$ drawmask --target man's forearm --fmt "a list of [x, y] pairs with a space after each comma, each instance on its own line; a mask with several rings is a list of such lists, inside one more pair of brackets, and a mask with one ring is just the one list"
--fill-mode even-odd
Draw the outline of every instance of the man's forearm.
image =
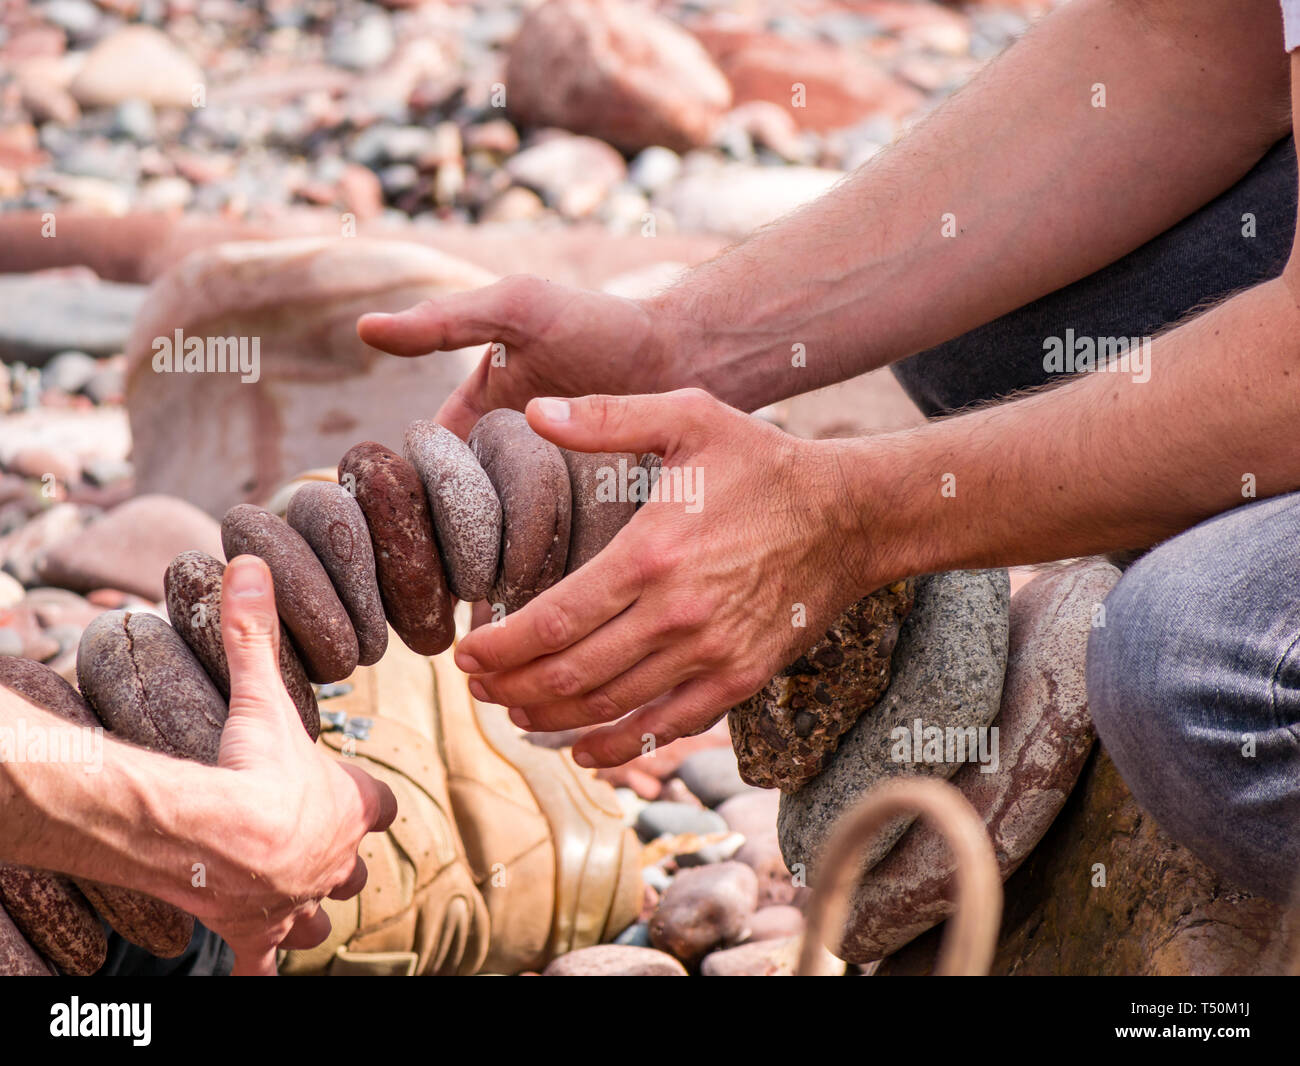
[[1248, 500], [1300, 489], [1300, 451], [1294, 438], [1300, 415], [1300, 313], [1287, 282], [1281, 278], [1249, 290], [1153, 343], [1151, 377], [1144, 384], [1123, 373], [1096, 372], [1030, 397], [897, 433], [821, 445], [837, 453], [847, 502], [857, 522], [858, 563], [866, 580], [877, 585], [910, 574], [949, 569], [1030, 563], [1150, 545]]
[[41, 710], [8, 691], [0, 688], [0, 730], [4, 730], [3, 758], [0, 762], [0, 859], [138, 889], [175, 902], [190, 880], [192, 863], [208, 858], [200, 853], [204, 822], [214, 823], [218, 812], [209, 808], [218, 776], [229, 776], [224, 771], [160, 755], [107, 739]]
[[[1077, 0], [1051, 15], [943, 108], [821, 200], [731, 249], [652, 303], [669, 327], [676, 371], [667, 388], [698, 384], [744, 410], [838, 381], [947, 340], [1098, 269], [1172, 225], [1239, 179], [1288, 128], [1287, 69], [1276, 5], [1210, 0], [1195, 2]], [[791, 365], [793, 346], [802, 344], [806, 366]]]

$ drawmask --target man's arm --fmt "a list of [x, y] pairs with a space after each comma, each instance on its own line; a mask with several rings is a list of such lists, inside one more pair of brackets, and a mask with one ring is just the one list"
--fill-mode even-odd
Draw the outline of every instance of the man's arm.
[[[688, 326], [689, 349], [706, 353], [677, 385], [698, 385], [745, 410], [879, 367], [952, 338], [1104, 267], [1169, 227], [1235, 183], [1290, 127], [1281, 21], [1277, 4], [1217, 1], [1076, 0], [1046, 18], [944, 106], [828, 195], [693, 272], [651, 305]], [[798, 341], [806, 348], [807, 369], [791, 367], [791, 346]]]
[[[463, 435], [484, 411], [501, 405], [522, 408], [532, 396], [651, 392], [696, 385], [745, 410], [852, 376], [938, 344], [1096, 270], [1165, 230], [1238, 180], [1290, 126], [1280, 11], [1274, 3], [1225, 0], [1076, 0], [1050, 15], [938, 111], [820, 200], [742, 242], [653, 300], [636, 302], [521, 278], [425, 303], [399, 315], [363, 317], [360, 335], [370, 344], [405, 356], [500, 340], [508, 351], [504, 367], [484, 363], [448, 402], [439, 418]], [[791, 367], [792, 345], [804, 345], [807, 367]], [[957, 236], [943, 236], [949, 214]]]
[[[346, 899], [361, 889], [367, 874], [356, 847], [366, 832], [386, 829], [397, 812], [392, 791], [357, 769], [331, 761], [308, 738], [278, 675], [278, 623], [270, 574], [260, 560], [241, 556], [228, 565], [223, 582], [222, 632], [231, 671], [230, 713], [223, 731], [218, 767], [205, 766], [104, 739], [102, 757], [78, 762], [0, 760], [0, 859], [131, 888], [170, 902], [200, 918], [235, 949], [237, 972], [273, 974], [276, 947], [312, 947], [328, 935], [329, 921], [317, 904], [325, 895]], [[54, 735], [76, 727], [0, 687], [0, 726], [16, 736]], [[204, 884], [194, 886], [195, 863], [204, 867]], [[50, 744], [47, 751], [79, 749]]]

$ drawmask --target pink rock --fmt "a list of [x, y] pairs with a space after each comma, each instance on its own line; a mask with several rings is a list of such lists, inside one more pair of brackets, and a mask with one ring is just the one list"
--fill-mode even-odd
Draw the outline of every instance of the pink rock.
[[25, 585], [35, 585], [38, 581], [38, 563], [50, 548], [81, 531], [89, 519], [91, 512], [87, 509], [71, 503], [59, 503], [38, 515], [22, 526], [0, 539], [0, 556], [5, 570]]
[[10, 472], [47, 483], [47, 478], [52, 477], [55, 482], [66, 484], [77, 481], [81, 475], [81, 465], [74, 454], [56, 449], [30, 446], [22, 448], [12, 454], [5, 464]]
[[71, 85], [71, 93], [83, 107], [111, 107], [130, 99], [142, 99], [158, 107], [191, 108], [194, 104], [194, 90], [204, 81], [203, 72], [173, 41], [160, 31], [146, 25], [131, 25], [117, 30], [100, 40], [86, 57]]
[[750, 919], [750, 943], [767, 940], [779, 939], [800, 935], [804, 928], [804, 915], [797, 907], [786, 905], [774, 905], [760, 908]]
[[545, 201], [567, 218], [577, 219], [591, 215], [613, 187], [625, 177], [626, 166], [622, 157], [606, 143], [593, 137], [560, 134], [533, 145], [507, 160], [505, 168], [512, 179], [539, 192]]
[[758, 904], [758, 884], [753, 871], [743, 863], [731, 861], [681, 870], [664, 892], [650, 927], [651, 942], [689, 965], [696, 963], [710, 951], [743, 940], [748, 932], [748, 921]]
[[723, 817], [729, 828], [747, 837], [754, 837], [776, 832], [780, 793], [778, 789], [753, 789], [727, 799], [716, 808], [716, 813]]
[[580, 949], [557, 957], [543, 971], [542, 976], [687, 976], [687, 972], [680, 962], [663, 952], [645, 947], [605, 944]]
[[[399, 443], [407, 423], [430, 415], [475, 366], [481, 348], [440, 354], [436, 359], [397, 359], [365, 346], [356, 335], [356, 320], [363, 312], [400, 310], [425, 298], [490, 284], [496, 277], [461, 260], [406, 242], [338, 238], [230, 243], [195, 252], [157, 281], [137, 316], [127, 347], [127, 401], [138, 490], [182, 496], [215, 516], [239, 502], [267, 500], [278, 486], [304, 470], [334, 465], [353, 444], [366, 439]], [[251, 338], [259, 338], [257, 376], [215, 370], [201, 373], [158, 370], [156, 340], [173, 340], [178, 329], [183, 337], [245, 339], [251, 363]]]
[[651, 9], [619, 0], [549, 0], [529, 12], [509, 53], [506, 78], [508, 106], [517, 119], [534, 126], [552, 125], [595, 136], [630, 152], [655, 144], [683, 150], [708, 144], [716, 120], [731, 105], [731, 88], [695, 37]]
[[825, 42], [792, 38], [771, 33], [709, 25], [695, 32], [731, 83], [736, 103], [765, 100], [783, 107], [802, 128], [823, 131], [852, 125], [874, 116], [902, 118], [920, 107], [925, 98], [913, 88], [902, 84], [865, 56]]
[[223, 559], [219, 527], [213, 519], [182, 499], [159, 495], [144, 495], [125, 502], [86, 527], [83, 531], [49, 549], [37, 566], [44, 583], [80, 591], [109, 587], [141, 595], [156, 603], [163, 598], [163, 575], [172, 558], [183, 550], [195, 549]]
[[783, 858], [776, 830], [749, 837], [735, 855], [735, 859], [751, 868], [756, 876], [758, 888], [758, 903], [760, 907], [791, 904], [798, 898], [802, 882], [795, 877], [787, 867]]
[[[710, 954], [703, 960], [700, 970], [702, 976], [794, 976], [801, 946], [801, 936], [753, 942]], [[835, 976], [844, 974], [845, 964], [824, 952], [819, 957], [816, 976]]]

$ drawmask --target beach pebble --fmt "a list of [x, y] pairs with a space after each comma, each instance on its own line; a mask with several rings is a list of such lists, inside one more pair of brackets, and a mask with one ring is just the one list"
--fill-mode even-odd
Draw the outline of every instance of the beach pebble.
[[111, 610], [98, 617], [85, 631], [77, 656], [77, 676], [81, 691], [107, 728], [119, 737], [172, 756], [215, 765], [228, 707], [193, 653], [177, 633], [156, 615]]
[[555, 958], [543, 972], [542, 976], [593, 976], [602, 977], [625, 976], [687, 976], [685, 968], [671, 956], [648, 947], [614, 944], [589, 946]]
[[338, 467], [340, 485], [353, 493], [365, 517], [372, 542], [381, 597], [389, 623], [411, 650], [424, 655], [436, 654], [449, 647], [454, 635], [453, 605], [438, 552], [423, 484], [413, 467], [394, 452], [372, 441], [354, 445], [344, 456]]
[[571, 492], [571, 523], [569, 549], [565, 573], [573, 572], [597, 555], [635, 515], [636, 503], [626, 491], [628, 484], [626, 472], [637, 465], [637, 456], [620, 453], [585, 453], [561, 449], [569, 477]]
[[651, 940], [655, 947], [668, 952], [688, 965], [694, 965], [711, 951], [738, 943], [748, 935], [750, 917], [758, 905], [758, 886], [753, 871], [740, 862], [726, 862], [681, 871], [664, 893], [651, 924]]
[[246, 553], [260, 557], [267, 565], [272, 576], [278, 613], [293, 641], [311, 680], [320, 683], [338, 681], [350, 675], [358, 664], [359, 653], [356, 632], [324, 568], [301, 535], [272, 513], [246, 503], [227, 510], [221, 525], [223, 547], [228, 561]]
[[491, 481], [466, 443], [446, 428], [430, 420], [418, 420], [408, 425], [404, 439], [404, 455], [422, 479], [429, 504], [434, 532], [452, 594], [462, 601], [474, 602], [487, 597], [496, 578], [501, 550], [502, 507]]
[[567, 467], [558, 447], [533, 432], [522, 412], [501, 408], [483, 415], [470, 434], [469, 445], [496, 490], [503, 512], [503, 542], [499, 575], [490, 595], [494, 603], [502, 603], [508, 613], [518, 609], [562, 577], [569, 550], [571, 498]]
[[691, 833], [701, 835], [724, 832], [728, 829], [724, 820], [715, 812], [687, 804], [664, 801], [656, 801], [646, 805], [636, 817], [636, 831], [643, 841], [650, 841], [664, 834], [677, 835]]
[[[225, 565], [203, 553], [191, 551], [179, 554], [165, 573], [165, 600], [170, 623], [202, 664], [224, 699], [228, 700], [230, 693], [230, 674], [221, 629], [221, 588]], [[280, 676], [309, 736], [314, 740], [319, 734], [320, 721], [314, 690], [294, 649], [287, 631], [280, 623], [279, 664]]]
[[352, 623], [357, 639], [360, 665], [372, 665], [381, 659], [387, 646], [388, 630], [378, 585], [373, 549], [364, 515], [355, 499], [339, 485], [331, 482], [314, 481], [303, 484], [291, 497], [286, 514], [287, 523], [302, 536], [326, 571]]

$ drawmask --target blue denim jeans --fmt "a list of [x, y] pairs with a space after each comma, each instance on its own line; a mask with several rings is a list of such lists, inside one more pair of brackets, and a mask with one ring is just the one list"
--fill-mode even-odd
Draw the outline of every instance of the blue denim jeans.
[[[1290, 898], [1300, 879], [1300, 492], [1247, 504], [1199, 524], [1156, 547], [1128, 568], [1107, 599], [1104, 624], [1093, 630], [1088, 648], [1087, 685], [1091, 711], [1103, 744], [1136, 798], [1165, 831], [1239, 886], [1282, 900]], [[1292, 248], [1297, 196], [1295, 143], [1287, 138], [1232, 189], [1164, 234], [1099, 272], [957, 339], [899, 363], [894, 373], [929, 416], [995, 400], [1044, 382], [1042, 340], [1072, 327], [1079, 336], [1141, 336], [1153, 334], [1209, 303], [1280, 273]], [[1242, 237], [1244, 214], [1255, 215], [1256, 237]]]

